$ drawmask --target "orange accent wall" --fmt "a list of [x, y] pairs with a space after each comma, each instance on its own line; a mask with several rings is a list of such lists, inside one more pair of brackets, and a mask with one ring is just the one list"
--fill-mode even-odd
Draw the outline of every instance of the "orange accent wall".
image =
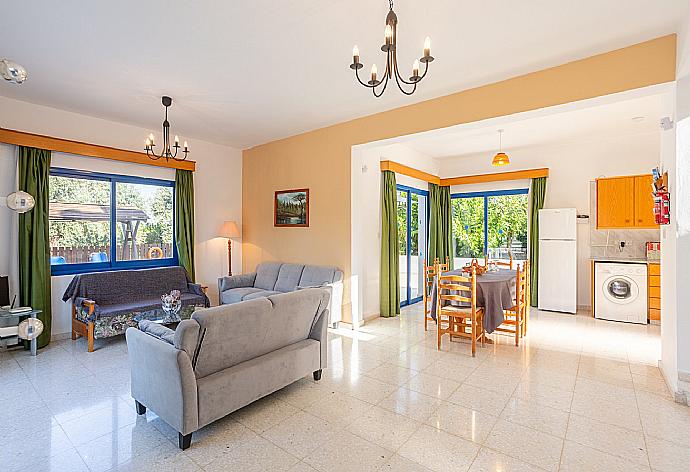
[[[676, 58], [676, 35], [672, 34], [635, 45], [498, 82], [331, 126], [265, 144], [243, 151], [243, 268], [245, 272], [253, 271], [259, 262], [269, 260], [338, 266], [345, 271], [344, 320], [350, 320], [351, 226], [351, 149], [354, 145], [572, 102], [667, 82], [675, 80]], [[310, 226], [306, 228], [277, 228], [273, 226], [273, 197], [276, 190], [305, 187], [310, 189]], [[372, 99], [364, 94], [362, 100]], [[380, 264], [377, 259], [370, 264]]]

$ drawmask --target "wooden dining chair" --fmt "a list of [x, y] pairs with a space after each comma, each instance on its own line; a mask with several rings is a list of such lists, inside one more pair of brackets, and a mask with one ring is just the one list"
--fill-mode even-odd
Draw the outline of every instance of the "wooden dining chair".
[[435, 264], [430, 266], [424, 265], [423, 292], [424, 322], [424, 328], [426, 332], [428, 329], [428, 321], [436, 321], [431, 316], [431, 302], [433, 286], [434, 281], [437, 274], [437, 269], [438, 265]]
[[[441, 350], [441, 339], [444, 334], [449, 334], [452, 342], [453, 337], [462, 337], [470, 339], [472, 356], [476, 356], [476, 344], [478, 340], [484, 345], [483, 327], [482, 320], [484, 310], [476, 305], [476, 269], [473, 268], [470, 276], [450, 275], [439, 274], [437, 286], [437, 303], [436, 307], [437, 323], [437, 349]], [[469, 303], [469, 307], [451, 306], [451, 302]]]
[[511, 270], [513, 270], [513, 256], [511, 252], [509, 252], [509, 262], [504, 262], [506, 261], [495, 259], [497, 260], [489, 260], [488, 255], [487, 253], [485, 256], [485, 267], [487, 267], [491, 263], [496, 265], [500, 267], [506, 267]]
[[449, 258], [450, 257], [446, 256], [445, 261], [445, 263], [441, 263], [439, 258], [438, 257], [434, 259], [433, 265], [438, 267], [441, 272], [445, 272], [449, 270], [450, 266], [449, 262]]
[[516, 292], [515, 305], [504, 311], [504, 321], [495, 331], [507, 333], [514, 335], [515, 345], [519, 346], [519, 341], [527, 332], [527, 326], [529, 314], [529, 296], [528, 292], [529, 286], [529, 263], [526, 261], [521, 268], [518, 263], [516, 270]]

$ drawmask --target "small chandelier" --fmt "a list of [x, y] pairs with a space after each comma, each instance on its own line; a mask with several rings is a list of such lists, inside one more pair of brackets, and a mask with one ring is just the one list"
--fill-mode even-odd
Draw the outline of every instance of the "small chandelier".
[[[430, 38], [426, 37], [424, 44], [423, 56], [419, 59], [414, 61], [412, 69], [412, 75], [407, 80], [401, 76], [398, 66], [397, 55], [397, 17], [393, 9], [393, 0], [389, 0], [390, 10], [386, 18], [385, 43], [381, 46], [381, 50], [386, 53], [386, 65], [382, 80], [378, 80], [378, 72], [376, 64], [371, 65], [371, 78], [367, 83], [363, 82], [359, 76], [359, 70], [365, 66], [360, 62], [359, 48], [355, 45], [353, 49], [353, 62], [349, 67], [355, 71], [358, 82], [365, 87], [372, 89], [374, 96], [378, 98], [383, 95], [389, 80], [394, 78], [401, 92], [407, 95], [411, 95], [416, 91], [417, 85], [426, 75], [430, 64], [434, 59], [430, 54]], [[419, 62], [424, 63], [424, 71], [422, 75], [419, 74]]]
[[504, 166], [510, 164], [509, 156], [506, 153], [502, 152], [502, 137], [503, 129], [498, 129], [499, 137], [499, 151], [493, 158], [492, 162], [492, 166]]
[[[148, 157], [155, 160], [165, 157], [166, 161], [171, 159], [179, 161], [185, 160], [189, 151], [187, 142], [185, 140], [183, 147], [184, 157], [180, 158], [176, 157], [180, 148], [179, 141], [179, 137], [175, 135], [174, 140], [174, 144], [170, 146], [170, 125], [168, 119], [168, 107], [170, 107], [172, 103], [172, 98], [167, 96], [162, 96], [162, 103], [165, 108], [165, 118], [162, 125], [163, 129], [163, 146], [161, 154], [157, 155], [153, 149], [155, 146], [153, 133], [152, 132], [146, 140], [145, 149]], [[174, 152], [170, 149], [174, 147]]]

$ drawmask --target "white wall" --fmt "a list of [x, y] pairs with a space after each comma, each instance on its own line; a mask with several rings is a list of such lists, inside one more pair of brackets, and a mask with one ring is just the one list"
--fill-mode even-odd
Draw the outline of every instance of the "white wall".
[[687, 268], [687, 257], [690, 252], [690, 208], [687, 204], [690, 198], [690, 14], [685, 19], [678, 37], [677, 78], [675, 92], [668, 98], [669, 117], [675, 121], [674, 129], [662, 132], [662, 166], [669, 174], [669, 183], [671, 218], [670, 224], [662, 229], [662, 254], [661, 277], [662, 285], [661, 314], [662, 357], [660, 365], [665, 379], [678, 400], [687, 403], [690, 398], [690, 309], [688, 305], [687, 294], [690, 290], [690, 273]]
[[[394, 144], [383, 146], [358, 146], [352, 150], [352, 232], [353, 314], [357, 313], [360, 321], [377, 315], [380, 310], [380, 290], [379, 286], [381, 235], [381, 195], [380, 191], [381, 177], [379, 162], [383, 160], [391, 160], [436, 175], [439, 171], [439, 163], [434, 159], [400, 144]], [[426, 182], [396, 174], [396, 183], [425, 190], [429, 187]]]
[[[198, 140], [182, 135], [183, 130], [175, 131], [189, 141], [191, 152], [189, 158], [198, 162], [195, 177], [195, 231], [196, 281], [209, 286], [209, 294], [213, 302], [217, 303], [217, 278], [227, 272], [227, 241], [216, 236], [224, 220], [234, 220], [241, 224], [242, 174], [242, 158], [240, 150]], [[160, 136], [159, 123], [152, 123], [151, 129], [145, 129], [28, 103], [0, 97], [0, 127], [120, 148], [140, 151], [144, 139], [151, 131]], [[52, 162], [54, 166], [174, 180], [174, 171], [169, 169], [54, 153]], [[70, 317], [69, 306], [61, 301], [62, 294], [71, 276], [53, 277], [52, 297], [53, 319], [53, 335], [70, 332]], [[13, 177], [8, 176], [7, 172], [12, 171], [12, 176], [16, 174], [15, 150], [12, 146], [1, 145], [0, 150], [0, 195], [5, 195], [15, 189]], [[8, 230], [5, 226], [8, 210], [0, 207], [0, 253], [14, 254], [16, 245], [12, 243], [13, 230]], [[233, 273], [240, 273], [242, 267], [240, 242], [233, 245]], [[12, 264], [5, 256], [0, 256], [0, 273], [9, 273]]]
[[[591, 140], [583, 140], [554, 145], [507, 149], [512, 164], [505, 171], [549, 167], [549, 174], [544, 208], [577, 208], [579, 214], [590, 214], [590, 182], [598, 177], [649, 173], [659, 162], [659, 132]], [[459, 176], [496, 172], [496, 168], [491, 166], [491, 152], [474, 155], [439, 159], [441, 165], [440, 176], [444, 178]], [[589, 224], [578, 224], [578, 305], [590, 307]], [[526, 180], [473, 185], [452, 186], [452, 193], [517, 188], [529, 188], [530, 182]]]

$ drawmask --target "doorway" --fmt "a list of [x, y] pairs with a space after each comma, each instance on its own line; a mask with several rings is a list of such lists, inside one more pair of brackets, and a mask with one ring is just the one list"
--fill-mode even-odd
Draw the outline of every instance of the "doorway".
[[423, 283], [424, 265], [427, 253], [428, 191], [402, 185], [397, 185], [397, 220], [398, 224], [400, 292], [401, 306], [409, 305], [422, 300], [424, 287]]

